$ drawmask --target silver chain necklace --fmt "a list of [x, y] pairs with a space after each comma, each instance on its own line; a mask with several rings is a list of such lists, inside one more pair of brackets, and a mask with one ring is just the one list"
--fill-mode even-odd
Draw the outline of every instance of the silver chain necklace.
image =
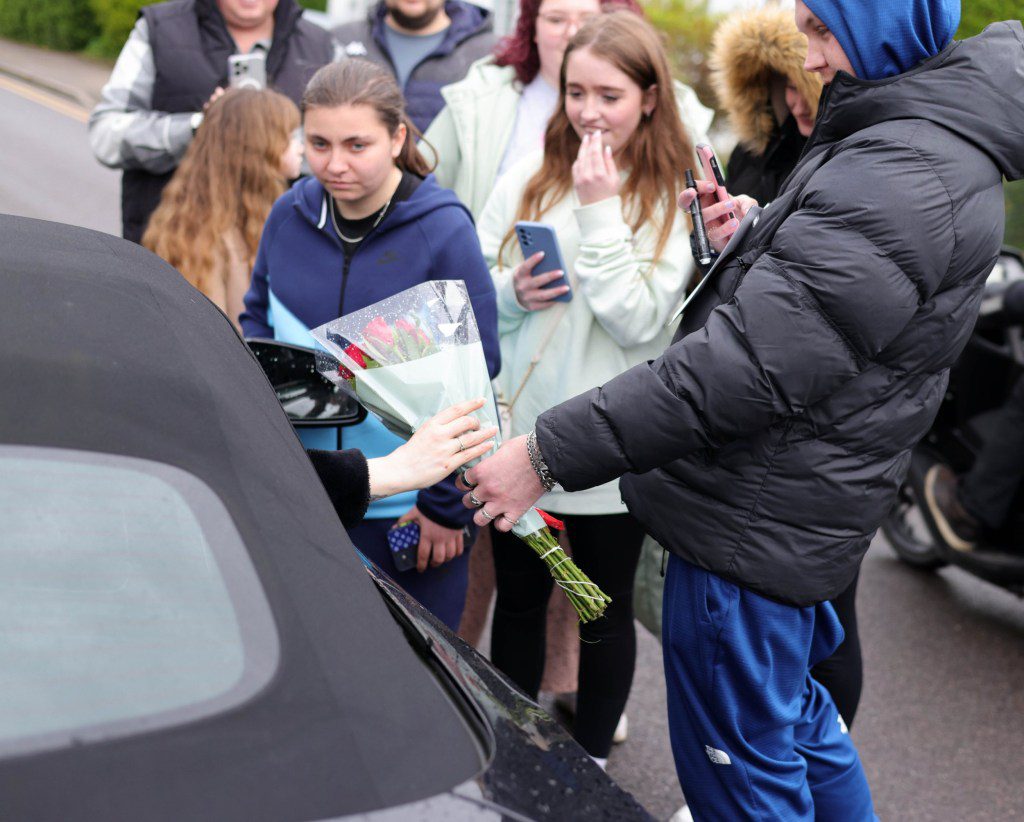
[[361, 242], [364, 238], [376, 228], [383, 218], [389, 207], [394, 196], [394, 192], [388, 199], [380, 211], [376, 219], [368, 230], [361, 236], [357, 238], [350, 238], [343, 234], [338, 224], [337, 219], [336, 206], [331, 211], [333, 224], [336, 232], [342, 241], [353, 244]]

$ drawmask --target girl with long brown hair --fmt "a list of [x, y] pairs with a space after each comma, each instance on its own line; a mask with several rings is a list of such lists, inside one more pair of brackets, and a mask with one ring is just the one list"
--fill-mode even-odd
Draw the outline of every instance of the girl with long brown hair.
[[[693, 269], [685, 221], [676, 215], [675, 194], [685, 188], [685, 170], [695, 165], [692, 141], [681, 122], [667, 60], [655, 29], [631, 12], [614, 12], [589, 20], [569, 42], [561, 68], [558, 107], [546, 130], [544, 154], [525, 159], [499, 182], [480, 218], [478, 232], [497, 287], [503, 364], [498, 386], [511, 407], [512, 435], [530, 432], [539, 413], [663, 351], [671, 336], [665, 325], [682, 298]], [[597, 761], [604, 762], [630, 689], [636, 652], [631, 593], [644, 532], [623, 505], [615, 484], [578, 493], [550, 492], [540, 505], [564, 518], [576, 563], [614, 600], [602, 620], [580, 627], [581, 642], [575, 736]], [[529, 694], [537, 695], [545, 655], [545, 613], [551, 584], [543, 566], [504, 533], [493, 531], [498, 593], [492, 633], [492, 661]], [[567, 270], [533, 276], [540, 254], [523, 260], [513, 236], [516, 221], [544, 222], [555, 228]], [[553, 301], [572, 288], [569, 303]]]
[[175, 266], [189, 282], [220, 307], [237, 327], [263, 227], [274, 201], [287, 189], [288, 180], [299, 176], [303, 147], [295, 133], [299, 126], [299, 111], [290, 99], [274, 91], [230, 90], [211, 104], [180, 165], [167, 187], [142, 239], [142, 244]]
[[[276, 202], [265, 225], [241, 324], [246, 336], [269, 337], [303, 345], [314, 345], [309, 329], [373, 304], [430, 279], [463, 279], [470, 296], [492, 378], [499, 365], [494, 287], [468, 212], [452, 192], [437, 185], [414, 141], [419, 134], [405, 112], [403, 97], [389, 70], [367, 60], [352, 58], [320, 68], [304, 92], [301, 106], [307, 158], [313, 176], [300, 181]], [[463, 531], [472, 519], [450, 477], [417, 493], [411, 492], [372, 502], [362, 522], [348, 530], [353, 543], [452, 629], [457, 628], [465, 599], [468, 557], [465, 551], [476, 530]], [[390, 454], [403, 443], [372, 416], [363, 423], [343, 429], [304, 429], [300, 435], [308, 449], [358, 448], [370, 460]], [[417, 522], [420, 527], [419, 564], [416, 570], [396, 571], [388, 549], [387, 532], [397, 520]]]

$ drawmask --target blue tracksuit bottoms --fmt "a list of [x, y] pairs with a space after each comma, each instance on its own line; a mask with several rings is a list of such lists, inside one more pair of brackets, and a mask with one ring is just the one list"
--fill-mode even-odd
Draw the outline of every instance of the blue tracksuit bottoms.
[[770, 600], [670, 555], [663, 599], [663, 641], [671, 743], [681, 787], [696, 820], [806, 820], [854, 822], [876, 819], [867, 782], [855, 748], [828, 692], [808, 674], [811, 666], [830, 655], [843, 639], [843, 631], [830, 603], [800, 608]]

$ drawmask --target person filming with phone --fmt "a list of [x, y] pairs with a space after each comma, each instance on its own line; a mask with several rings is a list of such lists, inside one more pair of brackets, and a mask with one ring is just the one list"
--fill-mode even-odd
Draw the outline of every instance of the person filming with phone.
[[[682, 296], [695, 268], [689, 261], [687, 227], [673, 205], [686, 168], [695, 162], [692, 142], [681, 122], [667, 59], [655, 29], [634, 13], [617, 11], [590, 18], [569, 41], [561, 68], [558, 104], [546, 130], [544, 151], [527, 156], [503, 175], [479, 218], [478, 230], [497, 290], [503, 366], [498, 387], [509, 409], [512, 434], [527, 433], [542, 412], [576, 393], [599, 385], [624, 369], [657, 355], [670, 339], [665, 323]], [[541, 507], [564, 519], [576, 564], [613, 599], [603, 619], [580, 627], [580, 659], [574, 736], [600, 764], [606, 759], [631, 686], [636, 651], [632, 604], [633, 578], [644, 534], [640, 524], [626, 511], [614, 482], [580, 493], [549, 494]], [[493, 533], [497, 596], [492, 635], [491, 660], [528, 694], [537, 697], [545, 661], [545, 623], [551, 576], [510, 534]]]
[[268, 86], [290, 98], [297, 105], [312, 73], [341, 54], [330, 34], [302, 17], [303, 8], [294, 0], [172, 0], [143, 7], [89, 121], [89, 139], [94, 155], [103, 165], [122, 170], [122, 233], [125, 238], [139, 243], [163, 190], [187, 150], [208, 106], [233, 81], [241, 87]]
[[[663, 604], [663, 643], [672, 747], [681, 786], [696, 819], [875, 820], [867, 777], [829, 693], [809, 675], [809, 667], [834, 651], [844, 635], [829, 600], [849, 585], [910, 464], [911, 450], [930, 428], [945, 392], [950, 369], [973, 332], [985, 281], [999, 253], [1004, 229], [1003, 180], [1024, 177], [1024, 29], [1019, 21], [996, 22], [975, 38], [953, 41], [961, 10], [958, 0], [795, 0], [795, 22], [808, 39], [807, 67], [825, 81], [818, 116], [800, 163], [769, 207], [730, 218], [708, 182], [699, 183], [710, 234], [721, 255], [686, 308], [671, 345], [661, 354], [539, 415], [534, 427], [467, 472], [465, 504], [502, 532], [555, 483], [573, 493], [621, 478], [620, 490], [631, 512], [670, 553]], [[679, 199], [686, 208], [698, 193], [690, 188]]]

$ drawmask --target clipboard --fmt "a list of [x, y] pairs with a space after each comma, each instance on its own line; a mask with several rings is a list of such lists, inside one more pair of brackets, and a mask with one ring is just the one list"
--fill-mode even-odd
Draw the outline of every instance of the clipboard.
[[665, 326], [670, 326], [680, 318], [688, 306], [710, 280], [722, 264], [737, 248], [751, 228], [758, 221], [762, 208], [754, 207], [749, 210], [723, 250], [706, 274], [689, 295], [685, 299], [677, 310], [673, 312]]

